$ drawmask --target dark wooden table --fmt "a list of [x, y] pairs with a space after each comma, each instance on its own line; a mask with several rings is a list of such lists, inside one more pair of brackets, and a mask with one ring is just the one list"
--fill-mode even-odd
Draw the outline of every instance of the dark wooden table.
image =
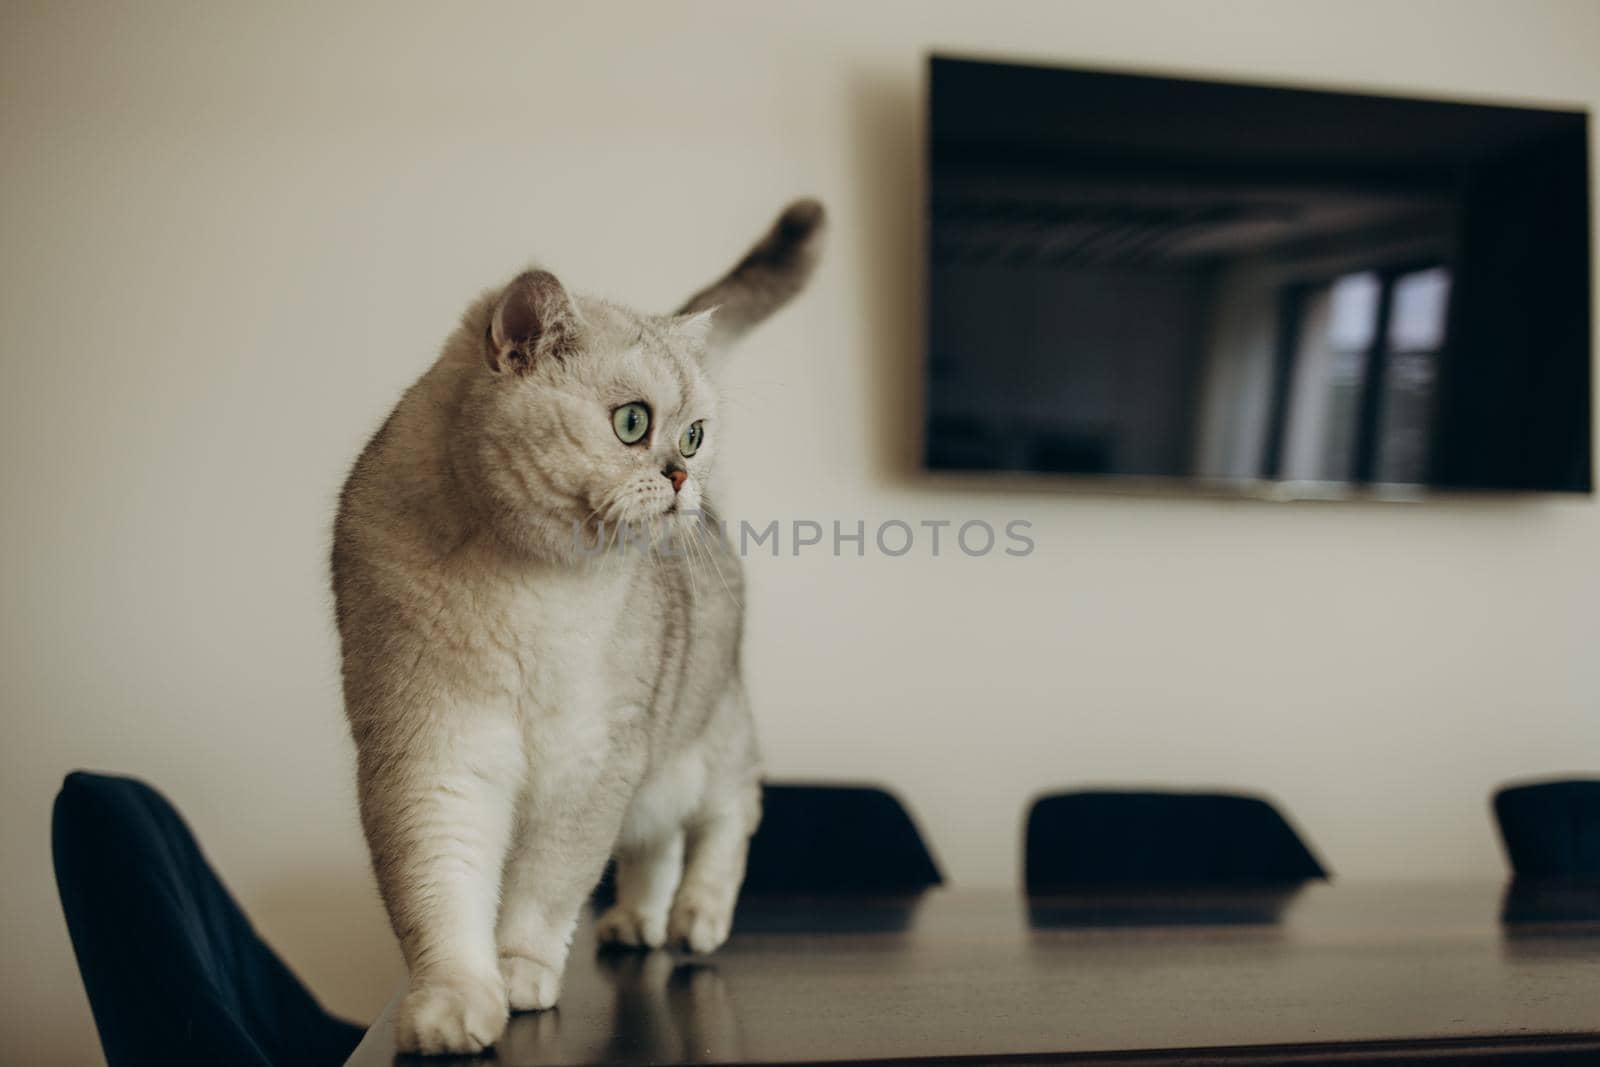
[[[939, 890], [916, 901], [745, 901], [731, 942], [714, 956], [597, 953], [587, 920], [575, 943], [559, 1008], [515, 1017], [490, 1062], [510, 1065], [623, 1063], [858, 1063], [897, 1060], [1098, 1064], [1600, 1064], [1600, 925], [1593, 892], [1509, 896], [1501, 885], [1316, 885], [1295, 893], [1123, 895], [1029, 903], [1013, 893]], [[394, 1064], [390, 1005], [348, 1063], [368, 1067]], [[1507, 909], [1532, 921], [1502, 922]]]

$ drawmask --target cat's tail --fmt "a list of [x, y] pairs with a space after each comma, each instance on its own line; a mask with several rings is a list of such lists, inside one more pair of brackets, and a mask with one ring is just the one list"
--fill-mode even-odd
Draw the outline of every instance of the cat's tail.
[[825, 210], [819, 201], [808, 198], [795, 201], [787, 207], [760, 241], [723, 277], [695, 294], [678, 311], [683, 314], [715, 309], [706, 346], [712, 355], [724, 350], [802, 291], [820, 256], [825, 228]]

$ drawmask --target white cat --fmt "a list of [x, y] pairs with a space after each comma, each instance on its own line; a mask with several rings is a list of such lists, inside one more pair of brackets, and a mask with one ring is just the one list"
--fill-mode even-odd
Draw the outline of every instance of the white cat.
[[[616, 857], [617, 902], [597, 923], [602, 941], [648, 948], [671, 942], [706, 953], [726, 940], [760, 801], [756, 744], [740, 676], [741, 588], [737, 559], [714, 539], [689, 544], [710, 508], [704, 486], [719, 445], [718, 400], [705, 363], [799, 291], [817, 261], [824, 224], [820, 204], [795, 202], [742, 261], [673, 316], [652, 316], [568, 293], [550, 273], [532, 270], [473, 304], [437, 361], [408, 391], [357, 461], [341, 495], [332, 559], [347, 716], [357, 745], [360, 810], [378, 882], [411, 977], [395, 1023], [401, 1051], [475, 1053], [499, 1039], [510, 1011], [548, 1008], [556, 1002], [574, 923], [610, 857]], [[683, 556], [646, 552], [616, 535], [620, 523], [672, 535]]]

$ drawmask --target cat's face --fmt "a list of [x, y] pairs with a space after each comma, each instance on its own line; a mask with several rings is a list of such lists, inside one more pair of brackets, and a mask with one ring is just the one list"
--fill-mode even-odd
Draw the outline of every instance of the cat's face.
[[574, 300], [534, 310], [542, 318], [537, 332], [499, 312], [485, 334], [486, 358], [475, 418], [483, 432], [477, 462], [497, 512], [512, 523], [525, 526], [545, 550], [564, 555], [593, 551], [596, 543], [648, 536], [654, 544], [699, 514], [719, 441], [715, 393], [700, 364], [709, 318], [646, 316], [600, 301]]

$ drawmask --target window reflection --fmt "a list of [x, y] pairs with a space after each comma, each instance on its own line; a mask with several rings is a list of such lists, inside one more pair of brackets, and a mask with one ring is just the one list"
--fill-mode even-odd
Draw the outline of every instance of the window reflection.
[[[1325, 483], [1373, 482], [1397, 485], [1418, 485], [1427, 483], [1431, 421], [1440, 356], [1445, 343], [1450, 276], [1446, 267], [1432, 265], [1423, 267], [1356, 271], [1319, 283], [1294, 282], [1283, 286], [1279, 295], [1285, 309], [1279, 318], [1286, 384], [1281, 393], [1281, 431], [1270, 438], [1264, 465], [1281, 477], [1298, 482]], [[1382, 388], [1372, 387], [1375, 373]]]
[[1354, 470], [1361, 403], [1369, 352], [1376, 334], [1382, 283], [1376, 273], [1364, 272], [1346, 275], [1306, 294], [1295, 358], [1294, 384], [1291, 395], [1283, 475], [1292, 480], [1345, 482], [1350, 480]]
[[1428, 444], [1440, 352], [1444, 343], [1450, 276], [1444, 268], [1437, 267], [1399, 276], [1394, 282], [1387, 340], [1388, 357], [1375, 476], [1375, 481], [1402, 484], [1423, 484], [1427, 479]]

